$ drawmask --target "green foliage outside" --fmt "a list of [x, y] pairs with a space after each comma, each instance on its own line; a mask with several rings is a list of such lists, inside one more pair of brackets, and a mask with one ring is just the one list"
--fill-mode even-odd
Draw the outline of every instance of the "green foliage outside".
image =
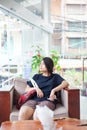
[[[74, 69], [70, 69], [69, 71], [68, 69], [64, 72], [63, 76], [69, 83], [71, 88], [72, 87], [77, 87], [81, 89], [82, 89], [82, 71], [78, 71]], [[85, 71], [84, 74], [84, 82], [87, 82], [87, 71]]]

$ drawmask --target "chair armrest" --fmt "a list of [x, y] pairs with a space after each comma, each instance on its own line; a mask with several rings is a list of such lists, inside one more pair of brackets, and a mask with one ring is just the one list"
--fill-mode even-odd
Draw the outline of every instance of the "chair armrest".
[[13, 86], [11, 91], [10, 94], [10, 111], [12, 111], [13, 106], [13, 102], [14, 98], [13, 100], [14, 96], [14, 86]]
[[11, 94], [12, 100], [12, 106], [16, 104], [19, 98], [20, 94], [24, 93], [25, 89], [27, 85], [27, 83], [25, 79], [16, 77], [14, 80], [14, 89], [12, 95]]
[[62, 89], [61, 92], [61, 98], [62, 104], [66, 109], [68, 112], [68, 92], [64, 89]]
[[68, 111], [69, 117], [73, 118], [77, 118], [80, 119], [80, 90], [75, 88], [76, 89], [71, 89], [65, 88], [67, 89], [63, 89], [61, 92], [61, 99], [64, 106]]
[[15, 78], [14, 83], [15, 89], [16, 91], [19, 95], [24, 93], [25, 89], [27, 85], [27, 83], [26, 79], [22, 78]]
[[18, 77], [20, 78], [15, 78], [14, 82], [14, 86], [26, 87], [27, 83], [26, 79], [22, 78]]

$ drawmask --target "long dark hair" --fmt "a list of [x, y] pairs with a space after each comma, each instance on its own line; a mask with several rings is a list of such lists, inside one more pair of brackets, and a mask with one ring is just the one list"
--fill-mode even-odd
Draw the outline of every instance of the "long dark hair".
[[50, 57], [46, 57], [44, 58], [43, 59], [44, 63], [49, 73], [51, 74], [53, 71], [54, 64], [52, 59]]

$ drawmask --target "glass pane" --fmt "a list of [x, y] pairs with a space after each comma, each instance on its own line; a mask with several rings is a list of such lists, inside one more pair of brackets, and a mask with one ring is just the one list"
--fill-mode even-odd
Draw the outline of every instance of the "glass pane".
[[85, 48], [86, 44], [86, 39], [84, 38], [69, 38], [70, 49], [71, 48]]
[[[31, 70], [31, 59], [35, 52], [35, 47], [33, 50], [32, 45], [35, 46], [39, 45], [42, 49], [44, 45], [44, 49], [48, 43], [48, 33], [33, 25], [27, 22], [22, 21], [22, 20], [17, 17], [13, 16], [10, 12], [6, 11], [3, 9], [1, 9], [0, 12], [0, 59], [2, 59], [0, 63], [0, 86], [10, 83], [12, 83], [7, 81], [12, 80], [12, 76], [13, 78], [16, 76], [21, 76], [27, 79], [29, 79], [32, 73]], [[47, 50], [45, 48], [44, 54], [44, 56]]]
[[86, 23], [84, 22], [85, 23], [79, 22], [68, 22], [68, 25], [69, 31], [76, 31], [74, 32], [85, 31], [86, 29]]

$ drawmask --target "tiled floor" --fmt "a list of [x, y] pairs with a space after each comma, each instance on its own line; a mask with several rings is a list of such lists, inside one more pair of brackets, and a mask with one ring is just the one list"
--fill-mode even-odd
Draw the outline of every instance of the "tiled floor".
[[87, 96], [80, 96], [80, 119], [87, 119]]

